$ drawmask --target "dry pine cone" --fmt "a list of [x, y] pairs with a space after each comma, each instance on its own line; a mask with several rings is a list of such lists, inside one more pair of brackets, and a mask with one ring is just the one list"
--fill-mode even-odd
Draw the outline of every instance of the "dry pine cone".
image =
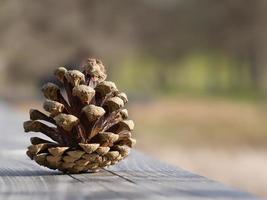
[[[53, 140], [53, 142], [36, 137], [31, 138], [31, 146], [28, 147], [27, 155], [40, 165], [45, 166], [51, 169], [57, 169], [67, 173], [80, 173], [88, 171], [96, 171], [101, 168], [115, 164], [125, 158], [129, 153], [131, 147], [135, 144], [136, 140], [131, 137], [131, 132], [134, 128], [134, 124], [132, 120], [128, 120], [128, 113], [126, 109], [122, 109], [128, 100], [126, 94], [118, 91], [115, 84], [109, 81], [105, 81], [106, 77], [106, 71], [101, 61], [94, 59], [88, 59], [82, 66], [82, 72], [75, 70], [68, 70], [62, 66], [55, 71], [55, 75], [62, 85], [65, 90], [65, 97], [58, 86], [52, 83], [48, 83], [43, 86], [42, 91], [46, 99], [43, 105], [44, 110], [48, 112], [48, 115], [34, 109], [30, 109], [30, 120], [23, 123], [25, 132], [41, 132]], [[46, 123], [41, 122], [46, 121]]]

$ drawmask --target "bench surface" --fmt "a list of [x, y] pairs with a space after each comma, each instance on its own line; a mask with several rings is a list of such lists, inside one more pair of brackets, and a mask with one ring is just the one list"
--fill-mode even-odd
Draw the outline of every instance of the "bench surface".
[[99, 199], [193, 199], [258, 199], [248, 193], [237, 190], [206, 178], [156, 160], [138, 151], [132, 151], [129, 157], [115, 166], [110, 167], [102, 170], [98, 173], [90, 173], [71, 175], [67, 175], [41, 167], [26, 157], [25, 150], [29, 143], [29, 135], [23, 133], [22, 122], [28, 117], [17, 113], [0, 103], [0, 199], [23, 199], [27, 200], [32, 199]]

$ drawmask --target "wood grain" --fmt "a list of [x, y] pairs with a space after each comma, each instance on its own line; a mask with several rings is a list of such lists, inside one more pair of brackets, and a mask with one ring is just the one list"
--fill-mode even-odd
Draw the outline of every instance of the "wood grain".
[[247, 193], [237, 190], [206, 178], [166, 164], [143, 154], [137, 151], [133, 151], [128, 158], [117, 165], [100, 171], [99, 173], [90, 173], [74, 175], [67, 175], [41, 167], [27, 158], [23, 149], [28, 145], [28, 138], [23, 132], [21, 124], [25, 116], [19, 115], [0, 103], [0, 119], [2, 123], [0, 125], [0, 199], [8, 200], [9, 199], [71, 199], [165, 199], [258, 199]]

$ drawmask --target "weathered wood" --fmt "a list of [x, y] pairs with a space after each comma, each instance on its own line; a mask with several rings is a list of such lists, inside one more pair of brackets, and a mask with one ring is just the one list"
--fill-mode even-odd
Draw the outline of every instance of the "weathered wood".
[[28, 138], [23, 133], [21, 122], [22, 123], [24, 116], [20, 116], [11, 112], [0, 104], [0, 119], [2, 123], [0, 125], [0, 199], [69, 199], [257, 199], [248, 193], [233, 189], [222, 184], [169, 165], [156, 160], [137, 151], [133, 151], [128, 158], [117, 165], [100, 171], [99, 173], [90, 173], [74, 175], [67, 175], [41, 167], [27, 158], [23, 149], [28, 145]]

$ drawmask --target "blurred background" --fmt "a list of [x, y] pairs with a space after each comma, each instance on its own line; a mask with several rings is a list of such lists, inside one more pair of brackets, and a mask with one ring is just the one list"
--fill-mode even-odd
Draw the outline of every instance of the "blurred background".
[[0, 5], [0, 103], [8, 103], [20, 112], [28, 112], [30, 107], [40, 108], [43, 100], [40, 90], [43, 83], [51, 79], [52, 71], [60, 66], [75, 67], [85, 57], [95, 57], [101, 59], [109, 70], [109, 80], [115, 81], [119, 89], [126, 92], [131, 100], [128, 106], [130, 113], [136, 124], [135, 135], [138, 140], [137, 148], [167, 162], [183, 168], [267, 198], [267, 61], [267, 1], [263, 0], [142, 0], [118, 0], [110, 1], [82, 0], [48, 1], [34, 0], [1, 0]]

